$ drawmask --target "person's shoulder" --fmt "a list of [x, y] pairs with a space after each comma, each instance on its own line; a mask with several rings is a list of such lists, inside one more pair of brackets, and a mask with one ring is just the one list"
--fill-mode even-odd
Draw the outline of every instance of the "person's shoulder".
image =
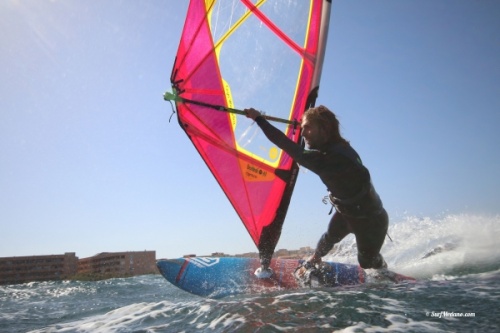
[[353, 163], [357, 164], [362, 165], [361, 159], [359, 155], [353, 147], [349, 144], [351, 143], [347, 142], [341, 142], [335, 143], [330, 145], [327, 153], [331, 158], [336, 160], [340, 162], [341, 161], [348, 163]]
[[351, 145], [347, 142], [335, 142], [337, 143], [332, 143], [326, 146], [323, 150], [325, 153], [332, 154], [337, 154], [344, 155], [353, 151], [355, 150], [350, 146]]

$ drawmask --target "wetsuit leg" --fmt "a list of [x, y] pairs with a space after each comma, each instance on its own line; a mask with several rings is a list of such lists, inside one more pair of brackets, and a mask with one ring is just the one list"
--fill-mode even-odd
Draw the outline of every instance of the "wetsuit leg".
[[362, 268], [382, 268], [387, 266], [380, 252], [382, 246], [384, 242], [388, 227], [388, 213], [384, 210], [379, 214], [370, 218], [358, 219], [348, 219], [352, 228], [356, 238], [358, 253], [358, 259], [359, 263]]
[[320, 257], [324, 256], [332, 249], [335, 244], [339, 242], [350, 233], [352, 232], [350, 227], [348, 223], [342, 214], [335, 212], [330, 221], [327, 231], [323, 234], [318, 243], [315, 251]]

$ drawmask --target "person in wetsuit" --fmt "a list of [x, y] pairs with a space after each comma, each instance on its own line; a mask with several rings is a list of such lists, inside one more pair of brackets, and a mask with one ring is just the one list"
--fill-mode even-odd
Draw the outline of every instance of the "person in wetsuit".
[[362, 268], [386, 268], [387, 264], [380, 253], [388, 227], [388, 216], [377, 193], [373, 187], [368, 169], [364, 167], [358, 154], [341, 135], [339, 129], [339, 123], [334, 113], [324, 106], [307, 109], [301, 122], [302, 133], [307, 149], [289, 139], [286, 135], [267, 121], [260, 112], [252, 108], [244, 110], [247, 117], [255, 120], [268, 139], [291, 156], [295, 161], [318, 175], [329, 191], [329, 198], [335, 209], [327, 230], [321, 237], [312, 256], [306, 264], [312, 266], [320, 264], [323, 257], [339, 242], [351, 232], [355, 235], [358, 252], [358, 262]]

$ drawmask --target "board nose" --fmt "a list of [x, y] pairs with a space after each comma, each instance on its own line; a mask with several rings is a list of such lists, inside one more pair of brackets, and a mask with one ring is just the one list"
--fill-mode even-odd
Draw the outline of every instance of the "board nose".
[[184, 270], [187, 264], [187, 261], [183, 259], [162, 259], [157, 261], [157, 266], [161, 273], [169, 282], [173, 283], [177, 283], [181, 277]]

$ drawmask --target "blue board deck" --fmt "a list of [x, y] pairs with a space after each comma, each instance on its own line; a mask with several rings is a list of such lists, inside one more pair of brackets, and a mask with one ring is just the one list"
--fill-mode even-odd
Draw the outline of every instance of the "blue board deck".
[[[171, 283], [177, 287], [190, 293], [204, 297], [217, 298], [239, 294], [261, 293], [277, 290], [297, 289], [302, 287], [295, 278], [293, 273], [303, 260], [293, 259], [273, 259], [270, 266], [274, 273], [270, 278], [260, 279], [254, 275], [255, 270], [260, 267], [260, 261], [256, 258], [232, 257], [188, 257], [190, 258], [162, 259], [157, 261], [157, 265], [162, 275]], [[333, 262], [324, 262], [328, 268], [325, 286], [332, 287], [346, 285], [353, 285], [365, 283], [367, 276], [364, 270], [357, 265], [346, 264]], [[396, 278], [396, 282], [415, 279], [392, 272]]]

